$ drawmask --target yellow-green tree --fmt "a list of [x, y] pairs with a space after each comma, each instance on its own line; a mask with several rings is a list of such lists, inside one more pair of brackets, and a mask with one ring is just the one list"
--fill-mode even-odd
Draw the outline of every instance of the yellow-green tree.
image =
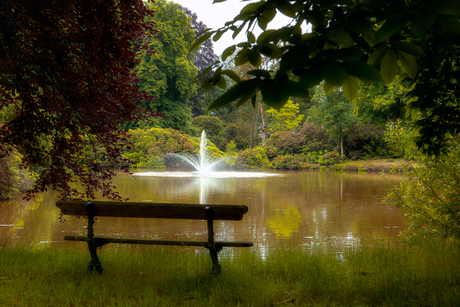
[[305, 115], [299, 114], [299, 104], [293, 102], [290, 98], [287, 102], [279, 111], [271, 108], [266, 111], [266, 115], [269, 129], [272, 133], [278, 131], [286, 131], [293, 130], [298, 127], [301, 123]]

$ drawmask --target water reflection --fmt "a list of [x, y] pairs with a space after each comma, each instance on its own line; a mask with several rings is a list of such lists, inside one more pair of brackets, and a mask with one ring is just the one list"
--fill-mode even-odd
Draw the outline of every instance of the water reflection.
[[[216, 222], [216, 238], [223, 240], [252, 240], [261, 251], [287, 241], [294, 246], [310, 247], [313, 243], [350, 245], [363, 238], [367, 240], [382, 239], [394, 240], [400, 230], [407, 227], [407, 222], [396, 207], [380, 203], [392, 184], [402, 181], [402, 176], [388, 176], [388, 183], [377, 174], [365, 174], [334, 172], [308, 172], [284, 172], [282, 177], [250, 178], [210, 178], [138, 177], [120, 176], [117, 180], [118, 189], [123, 197], [127, 197], [132, 201], [143, 201], [175, 203], [230, 204], [248, 205], [249, 211], [241, 221]], [[64, 235], [85, 234], [86, 220], [68, 217], [66, 224], [60, 224], [58, 220], [59, 212], [54, 204], [57, 199], [56, 194], [50, 192], [43, 195], [35, 201], [25, 202], [20, 197], [10, 201], [0, 202], [0, 239], [7, 238], [14, 242], [22, 242], [36, 244], [44, 242], [63, 245], [76, 243], [63, 242]], [[95, 231], [99, 234], [109, 236], [202, 240], [206, 240], [206, 223], [202, 221], [106, 218], [100, 218], [96, 225]]]

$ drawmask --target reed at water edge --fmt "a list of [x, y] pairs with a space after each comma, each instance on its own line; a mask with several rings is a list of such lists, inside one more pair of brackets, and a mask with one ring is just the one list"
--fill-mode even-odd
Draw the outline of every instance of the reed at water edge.
[[104, 267], [104, 274], [85, 278], [85, 272], [89, 257], [88, 251], [76, 247], [59, 248], [55, 247], [35, 248], [28, 246], [3, 246], [0, 250], [0, 306], [460, 306], [460, 245], [441, 241], [434, 241], [421, 246], [403, 246], [392, 243], [362, 244], [352, 248], [338, 249], [317, 247], [307, 251], [282, 245], [261, 256], [254, 249], [240, 249], [232, 253], [221, 253], [222, 272], [218, 275], [210, 275], [211, 262], [208, 253], [202, 249], [174, 247], [115, 245], [98, 251]]

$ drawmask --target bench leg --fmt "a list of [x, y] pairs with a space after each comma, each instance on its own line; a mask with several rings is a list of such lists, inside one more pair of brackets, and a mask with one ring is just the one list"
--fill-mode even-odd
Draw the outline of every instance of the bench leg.
[[89, 276], [91, 275], [93, 268], [95, 268], [97, 273], [102, 274], [103, 270], [101, 263], [101, 262], [97, 256], [97, 247], [94, 242], [93, 238], [88, 238], [87, 243], [88, 243], [88, 247], [91, 255], [91, 259], [87, 267], [87, 270], [86, 275]]
[[212, 265], [211, 274], [219, 274], [221, 270], [221, 265], [219, 264], [218, 257], [218, 252], [221, 250], [218, 250], [215, 246], [211, 246], [209, 247], [208, 247], [210, 254], [212, 262]]
[[[90, 202], [86, 202], [86, 206], [88, 213], [88, 232], [87, 241], [89, 250], [91, 257], [90, 263], [88, 264], [87, 269], [86, 276], [90, 276], [94, 267], [98, 273], [102, 275], [103, 269], [101, 265], [101, 262], [97, 256], [97, 249], [98, 245], [95, 244], [94, 239], [93, 225], [94, 223], [95, 210], [94, 205]], [[104, 244], [100, 245], [101, 246]]]
[[221, 267], [218, 260], [218, 253], [221, 249], [218, 250], [215, 246], [214, 238], [213, 223], [213, 217], [214, 215], [212, 210], [210, 207], [206, 207], [205, 210], [207, 216], [208, 238], [208, 247], [210, 254], [212, 262], [212, 265], [211, 274], [219, 274], [221, 270]]

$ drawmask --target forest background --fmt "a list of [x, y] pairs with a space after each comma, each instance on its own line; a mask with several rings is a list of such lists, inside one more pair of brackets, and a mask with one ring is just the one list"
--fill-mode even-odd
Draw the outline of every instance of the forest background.
[[[266, 31], [256, 40], [251, 31], [245, 32], [249, 42], [231, 46], [219, 57], [213, 53], [211, 38], [218, 39], [220, 32], [231, 30], [237, 35], [247, 23], [256, 21], [263, 30], [276, 9], [297, 21], [303, 11], [302, 0], [295, 4], [275, 4], [271, 1], [248, 5], [235, 20], [219, 30], [209, 32], [192, 11], [166, 0], [158, 0], [145, 6], [155, 14], [139, 14], [129, 20], [143, 20], [143, 29], [150, 30], [150, 36], [133, 37], [136, 61], [130, 62], [131, 85], [144, 95], [136, 98], [135, 105], [143, 107], [144, 113], [138, 114], [126, 104], [119, 109], [132, 115], [123, 120], [106, 118], [103, 125], [96, 120], [90, 125], [80, 128], [73, 124], [56, 134], [58, 125], [27, 143], [23, 142], [23, 148], [10, 147], [0, 161], [0, 197], [5, 199], [30, 186], [35, 181], [33, 193], [45, 190], [49, 186], [60, 191], [66, 197], [81, 196], [92, 197], [96, 191], [110, 187], [97, 180], [111, 179], [112, 173], [103, 167], [145, 167], [152, 168], [183, 167], [167, 153], [197, 153], [200, 133], [205, 129], [213, 156], [226, 158], [220, 166], [230, 168], [309, 169], [335, 165], [348, 160], [392, 159], [403, 158], [407, 161], [406, 175], [420, 180], [415, 184], [409, 181], [394, 190], [389, 199], [409, 212], [417, 234], [438, 234], [458, 238], [460, 218], [456, 200], [460, 198], [458, 173], [458, 141], [453, 127], [447, 137], [426, 123], [427, 111], [414, 103], [413, 92], [424, 93], [431, 77], [421, 69], [428, 48], [414, 39], [420, 34], [431, 31], [449, 43], [440, 47], [454, 55], [458, 53], [459, 9], [454, 2], [446, 0], [436, 6], [433, 13], [429, 13], [430, 1], [422, 2], [420, 15], [409, 21], [399, 15], [378, 21], [374, 39], [378, 49], [370, 55], [366, 66], [353, 62], [359, 69], [345, 65], [354, 54], [347, 55], [340, 64], [335, 62], [316, 75], [310, 69], [308, 78], [292, 69], [292, 79], [304, 85], [302, 90], [291, 88], [286, 92], [282, 86], [292, 86], [294, 81], [278, 80], [279, 74], [272, 76], [271, 72], [288, 71], [285, 65], [299, 65], [274, 56], [274, 51], [298, 44], [300, 37], [295, 26], [273, 32]], [[346, 14], [352, 14], [331, 3], [326, 12], [313, 9], [312, 17], [316, 32], [328, 31], [319, 44], [327, 50], [347, 50], [358, 41], [350, 32], [357, 28], [374, 31], [368, 23], [342, 28], [328, 29], [326, 20], [342, 23]], [[26, 100], [15, 97], [15, 92], [4, 86], [0, 123], [18, 135], [11, 143], [33, 132], [20, 132], [16, 123], [24, 121], [23, 113]], [[432, 67], [445, 72], [438, 75], [436, 92], [448, 92], [455, 97], [457, 64], [453, 56]], [[97, 132], [104, 125], [115, 125], [133, 145], [122, 147], [118, 133], [107, 141], [101, 137], [109, 134]], [[38, 151], [52, 153], [69, 148], [62, 145], [69, 143], [81, 151], [69, 151], [67, 158], [51, 159], [45, 165]], [[447, 107], [456, 109], [457, 100], [443, 106], [444, 100], [435, 97], [433, 101], [441, 106], [427, 113], [441, 112], [441, 116], [454, 115], [450, 122], [455, 122], [456, 112], [449, 113]], [[69, 189], [68, 182], [72, 182], [75, 176], [81, 178], [87, 189], [85, 193]], [[56, 93], [39, 87], [27, 99]], [[400, 33], [411, 33], [409, 42], [391, 41]], [[3, 85], [11, 81], [11, 74], [2, 73]], [[250, 84], [261, 88], [261, 94], [251, 88], [241, 86]], [[257, 41], [263, 48], [255, 52], [253, 46]], [[28, 114], [36, 117], [42, 110], [38, 109]], [[263, 82], [273, 82], [274, 88], [266, 87]], [[112, 97], [99, 97], [110, 104]], [[234, 26], [236, 21], [244, 21], [242, 26]], [[67, 131], [77, 131], [78, 139]], [[426, 136], [431, 132], [438, 133], [432, 138]], [[361, 42], [368, 39], [363, 31]], [[117, 154], [121, 154], [122, 159], [112, 159]], [[421, 17], [430, 22], [421, 24]], [[5, 96], [16, 103], [6, 102]], [[84, 146], [76, 146], [80, 140]], [[109, 192], [106, 196], [118, 196]]]

